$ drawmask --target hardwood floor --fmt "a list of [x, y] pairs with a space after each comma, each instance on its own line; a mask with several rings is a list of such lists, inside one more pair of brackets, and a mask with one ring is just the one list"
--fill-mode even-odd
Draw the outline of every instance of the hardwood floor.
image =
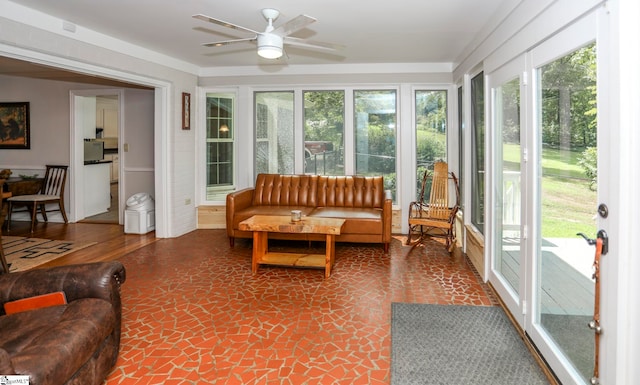
[[115, 224], [91, 223], [74, 223], [70, 224], [50, 223], [37, 223], [34, 233], [30, 233], [30, 223], [14, 221], [11, 225], [11, 231], [7, 232], [5, 227], [2, 231], [2, 235], [8, 235], [82, 242], [98, 242], [96, 244], [69, 254], [40, 266], [45, 267], [97, 261], [113, 260], [158, 240], [155, 236], [155, 232], [141, 235], [124, 233], [124, 226]]

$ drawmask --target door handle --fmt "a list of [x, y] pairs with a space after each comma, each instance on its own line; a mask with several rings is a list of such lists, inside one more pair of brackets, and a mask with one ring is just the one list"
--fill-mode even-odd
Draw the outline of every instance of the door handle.
[[608, 253], [608, 236], [606, 232], [606, 231], [601, 229], [597, 232], [597, 236], [595, 240], [588, 237], [583, 233], [577, 233], [577, 236], [578, 235], [585, 239], [586, 242], [590, 245], [595, 245], [596, 243], [596, 239], [600, 239], [602, 240], [602, 250], [601, 254], [603, 254], [603, 255]]

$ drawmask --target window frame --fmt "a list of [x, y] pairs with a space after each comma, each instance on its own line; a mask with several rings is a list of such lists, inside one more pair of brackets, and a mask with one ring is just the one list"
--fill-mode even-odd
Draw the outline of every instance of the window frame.
[[418, 123], [417, 98], [419, 92], [443, 92], [445, 100], [444, 106], [445, 108], [445, 113], [444, 117], [445, 123], [444, 157], [437, 157], [432, 161], [441, 160], [447, 162], [450, 170], [452, 167], [451, 162], [449, 159], [450, 150], [449, 145], [453, 133], [451, 130], [452, 119], [451, 112], [451, 89], [448, 85], [441, 87], [414, 87], [412, 90], [412, 123], [413, 145], [413, 150], [415, 154], [415, 160], [413, 164], [415, 177], [415, 181], [412, 181], [413, 185], [412, 191], [416, 192], [413, 197], [413, 200], [417, 199], [417, 193], [419, 189], [422, 178], [422, 174], [418, 172], [418, 140], [417, 133]]
[[[236, 97], [235, 113], [236, 136], [234, 151], [235, 189], [251, 187], [255, 181], [255, 114], [255, 105], [254, 96], [256, 92], [294, 92], [294, 174], [304, 174], [304, 151], [298, 151], [304, 147], [304, 91], [344, 91], [344, 165], [345, 175], [355, 175], [355, 146], [354, 115], [355, 103], [354, 96], [356, 91], [393, 91], [396, 96], [396, 123], [395, 134], [396, 146], [395, 153], [396, 193], [393, 208], [405, 215], [406, 206], [412, 199], [415, 189], [410, 180], [415, 177], [415, 145], [415, 90], [431, 91], [438, 90], [447, 92], [447, 157], [455, 156], [457, 132], [451, 131], [458, 117], [455, 113], [456, 101], [453, 97], [456, 84], [445, 82], [429, 83], [412, 82], [406, 83], [354, 84], [331, 84], [269, 85], [263, 86], [241, 85], [237, 87], [203, 87], [199, 89], [200, 101], [199, 106], [204, 109], [205, 93], [233, 93]], [[199, 184], [197, 188], [198, 205], [224, 205], [224, 200], [207, 200], [204, 187], [206, 179], [205, 169], [204, 132], [198, 136], [200, 142], [197, 147], [202, 153], [198, 159]], [[199, 112], [197, 130], [204, 131], [205, 123], [204, 114]], [[451, 163], [450, 169], [457, 170], [456, 159], [448, 159]], [[252, 138], [250, 148], [248, 143], [240, 143], [241, 138]], [[406, 220], [402, 220], [398, 224], [405, 232]]]
[[[197, 186], [197, 192], [196, 196], [200, 197], [199, 202], [206, 204], [220, 204], [226, 202], [226, 194], [237, 189], [238, 179], [238, 166], [238, 130], [239, 104], [240, 102], [238, 88], [201, 88], [199, 94], [199, 101], [197, 109], [198, 112], [195, 119], [199, 124], [196, 125], [196, 136], [199, 140], [200, 145], [198, 145], [196, 151], [198, 162], [202, 167], [197, 168], [199, 176]], [[207, 113], [206, 108], [208, 95], [216, 95], [231, 98], [233, 105], [233, 111], [230, 119], [233, 123], [233, 137], [225, 142], [231, 141], [233, 154], [231, 158], [232, 168], [232, 184], [209, 188], [207, 181], [208, 168], [207, 153], [207, 145], [210, 141], [207, 137]], [[213, 192], [211, 195], [209, 191]]]
[[[469, 219], [471, 223], [480, 233], [484, 235], [485, 230], [485, 215], [487, 195], [486, 186], [487, 142], [486, 138], [487, 134], [486, 124], [487, 120], [486, 113], [487, 102], [486, 91], [486, 81], [484, 71], [480, 71], [470, 76], [470, 90], [469, 94], [470, 108], [471, 113], [469, 117], [470, 126], [469, 131], [471, 145], [470, 146], [471, 153], [470, 162], [471, 167], [470, 172], [470, 196], [471, 202]], [[478, 95], [474, 94], [474, 79], [482, 79], [482, 92]], [[482, 201], [478, 202], [476, 187], [478, 183], [482, 183]], [[483, 142], [477, 144], [476, 130], [482, 128]], [[477, 154], [479, 148], [483, 154], [481, 169], [478, 169]], [[476, 124], [476, 113], [482, 114], [482, 122], [479, 128]], [[477, 96], [482, 100], [482, 105], [477, 107], [474, 103], [474, 96]], [[481, 208], [475, 207], [479, 203], [483, 204]], [[477, 175], [482, 171], [482, 179]], [[479, 218], [483, 222], [478, 222]]]
[[458, 142], [457, 146], [459, 171], [458, 175], [458, 180], [460, 195], [460, 212], [464, 213], [465, 201], [465, 178], [464, 174], [465, 170], [465, 162], [466, 160], [464, 148], [466, 130], [465, 121], [465, 95], [466, 89], [464, 84], [456, 84], [457, 111], [456, 112], [458, 120]]
[[[279, 94], [290, 94], [292, 98], [291, 103], [291, 107], [292, 132], [293, 136], [292, 140], [293, 162], [292, 174], [297, 174], [299, 169], [297, 151], [299, 147], [298, 141], [295, 139], [299, 135], [296, 130], [297, 124], [297, 118], [299, 114], [297, 107], [299, 96], [297, 92], [291, 89], [256, 89], [252, 91], [252, 104], [253, 118], [252, 137], [254, 160], [253, 166], [254, 174], [254, 181], [259, 173], [263, 172], [273, 173], [273, 170], [258, 170], [257, 158], [258, 140], [258, 122], [259, 118], [258, 113], [258, 94], [264, 94], [268, 93]], [[260, 141], [270, 143], [268, 138]], [[277, 119], [273, 122], [277, 125]], [[276, 140], [277, 138], [277, 131], [276, 133]], [[275, 171], [277, 174], [279, 171]]]

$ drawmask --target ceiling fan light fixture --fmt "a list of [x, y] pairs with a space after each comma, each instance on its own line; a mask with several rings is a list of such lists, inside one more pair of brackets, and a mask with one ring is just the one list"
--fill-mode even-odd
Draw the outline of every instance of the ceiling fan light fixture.
[[273, 34], [268, 34], [266, 33], [258, 35], [257, 41], [258, 45], [258, 55], [264, 58], [269, 59], [276, 59], [281, 57], [283, 53], [283, 37]]
[[259, 47], [258, 50], [258, 55], [266, 59], [276, 59], [281, 57], [282, 55], [282, 48], [276, 47], [267, 46], [263, 47]]
[[260, 57], [270, 60], [277, 59], [283, 56], [284, 52], [283, 46], [286, 38], [286, 44], [308, 48], [315, 48], [329, 50], [339, 49], [339, 46], [332, 44], [319, 42], [290, 36], [318, 20], [310, 16], [302, 14], [275, 28], [272, 23], [281, 15], [278, 10], [270, 8], [262, 9], [262, 13], [268, 24], [263, 32], [259, 32], [255, 30], [202, 14], [196, 14], [192, 16], [193, 18], [217, 25], [222, 27], [251, 33], [253, 37], [237, 38], [202, 44], [207, 47], [218, 47], [236, 43], [241, 43], [252, 42], [257, 44], [257, 52]]

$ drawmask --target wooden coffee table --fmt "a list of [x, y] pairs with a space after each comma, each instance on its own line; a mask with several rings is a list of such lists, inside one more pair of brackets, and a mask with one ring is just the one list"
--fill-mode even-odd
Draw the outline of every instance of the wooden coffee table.
[[[253, 232], [252, 271], [255, 275], [260, 264], [300, 267], [313, 267], [325, 269], [325, 279], [330, 276], [335, 257], [335, 236], [339, 235], [345, 220], [336, 218], [326, 218], [304, 217], [300, 222], [292, 222], [290, 216], [256, 215], [239, 223], [240, 230]], [[270, 233], [309, 233], [326, 235], [326, 249], [324, 254], [268, 252], [268, 235]]]

